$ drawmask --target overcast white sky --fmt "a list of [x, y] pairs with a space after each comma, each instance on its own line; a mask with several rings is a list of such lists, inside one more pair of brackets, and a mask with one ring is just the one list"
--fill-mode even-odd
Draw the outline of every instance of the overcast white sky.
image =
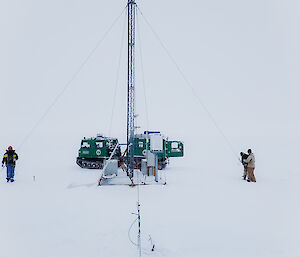
[[[278, 147], [286, 154], [286, 162], [300, 145], [298, 133], [300, 129], [299, 112], [299, 24], [299, 2], [290, 0], [284, 1], [269, 1], [265, 0], [243, 1], [232, 0], [226, 1], [167, 1], [137, 1], [141, 10], [172, 55], [211, 114], [237, 151], [250, 147], [264, 155]], [[28, 133], [72, 76], [94, 46], [126, 5], [126, 1], [78, 0], [52, 1], [24, 0], [0, 0], [0, 72], [2, 123], [0, 137], [0, 145], [3, 150], [10, 144], [18, 145]], [[203, 146], [203, 154], [211, 138], [218, 142], [213, 150], [230, 151], [223, 139], [156, 39], [140, 14], [138, 24], [141, 41], [137, 40], [137, 102], [138, 124], [144, 128], [157, 129], [174, 138], [185, 140], [187, 144], [193, 144], [196, 135], [199, 139], [197, 143]], [[64, 137], [71, 132], [79, 138], [101, 132], [108, 134], [120, 50], [125, 19], [124, 14], [88, 63], [33, 134], [31, 140], [40, 133], [55, 133]], [[117, 102], [114, 114], [112, 135], [125, 138], [126, 130], [126, 36], [122, 50], [121, 69], [116, 97]], [[139, 46], [142, 50], [145, 86], [148, 109], [148, 126], [145, 105]]]

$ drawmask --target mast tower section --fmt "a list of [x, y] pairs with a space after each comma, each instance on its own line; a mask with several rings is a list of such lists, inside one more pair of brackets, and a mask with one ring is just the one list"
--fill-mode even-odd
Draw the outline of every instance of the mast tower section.
[[134, 139], [135, 125], [134, 121], [135, 115], [135, 25], [136, 9], [136, 5], [135, 0], [128, 0], [127, 9], [128, 7], [128, 88], [127, 111], [127, 147], [128, 151], [127, 160], [127, 171], [131, 179], [133, 177], [134, 165]]

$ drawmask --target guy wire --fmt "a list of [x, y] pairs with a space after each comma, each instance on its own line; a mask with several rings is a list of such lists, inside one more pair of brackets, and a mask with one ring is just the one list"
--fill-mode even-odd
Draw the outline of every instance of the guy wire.
[[149, 27], [151, 31], [154, 35], [166, 53], [167, 55], [175, 66], [177, 70], [185, 82], [186, 84], [192, 92], [195, 97], [209, 117], [214, 125], [225, 141], [234, 155], [236, 157], [239, 159], [238, 154], [237, 156], [236, 151], [232, 144], [228, 138], [218, 124], [215, 119], [201, 99], [192, 85], [189, 81], [180, 67], [173, 56], [164, 44], [149, 22], [143, 14], [139, 7], [137, 5], [137, 8], [141, 15], [144, 19], [146, 23]]
[[96, 51], [106, 38], [112, 29], [118, 21], [123, 14], [126, 9], [126, 6], [122, 11], [120, 15], [116, 18], [96, 44], [94, 48], [92, 49], [84, 60], [78, 67], [67, 83], [66, 83], [62, 89], [56, 96], [52, 102], [48, 107], [43, 114], [37, 121], [18, 146], [16, 149], [20, 150], [26, 141], [29, 139], [40, 124], [45, 118], [61, 97], [70, 86], [75, 79], [76, 79], [79, 74], [89, 61]]

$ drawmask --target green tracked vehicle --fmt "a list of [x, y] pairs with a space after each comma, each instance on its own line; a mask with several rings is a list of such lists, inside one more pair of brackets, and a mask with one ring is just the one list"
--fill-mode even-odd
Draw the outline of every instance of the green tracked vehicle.
[[118, 139], [106, 137], [99, 135], [94, 138], [84, 138], [81, 142], [81, 146], [79, 150], [78, 155], [76, 162], [81, 168], [94, 169], [102, 169], [104, 165], [104, 161], [108, 159], [115, 148], [118, 145], [114, 155], [113, 154], [112, 159], [120, 160], [121, 156], [121, 150], [118, 144]]
[[[104, 161], [108, 160], [116, 146], [118, 145], [114, 155], [113, 154], [112, 159], [118, 160], [120, 164], [124, 164], [126, 167], [127, 151], [126, 149], [122, 158], [121, 153], [121, 149], [117, 138], [111, 138], [98, 135], [97, 137], [93, 138], [85, 138], [81, 141], [81, 145], [76, 162], [81, 168], [94, 169], [102, 169], [104, 165]], [[162, 170], [166, 167], [169, 162], [169, 157], [183, 157], [184, 153], [184, 147], [182, 141], [169, 141], [168, 138], [162, 137], [163, 151], [158, 153], [158, 169]], [[147, 152], [150, 151], [151, 138], [151, 134], [155, 133], [160, 134], [159, 132], [146, 132], [145, 130], [144, 134], [139, 134], [135, 135], [134, 142], [134, 153], [135, 169], [141, 169], [141, 164], [142, 160], [147, 158]]]

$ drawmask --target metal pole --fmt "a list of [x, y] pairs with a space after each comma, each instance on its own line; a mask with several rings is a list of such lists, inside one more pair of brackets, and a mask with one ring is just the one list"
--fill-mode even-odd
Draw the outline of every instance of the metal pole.
[[158, 178], [158, 153], [155, 153], [155, 169], [154, 167], [155, 171], [155, 180], [157, 183], [159, 179]]
[[135, 0], [128, 0], [128, 6], [127, 4], [128, 10], [128, 87], [127, 120], [127, 145], [128, 149], [127, 160], [127, 168], [130, 179], [133, 177], [134, 163], [134, 120], [135, 114], [134, 110], [135, 98], [135, 21], [136, 5]]
[[137, 205], [138, 207], [138, 245], [139, 257], [141, 257], [142, 256], [141, 251], [141, 231], [140, 216], [140, 206], [139, 201]]

